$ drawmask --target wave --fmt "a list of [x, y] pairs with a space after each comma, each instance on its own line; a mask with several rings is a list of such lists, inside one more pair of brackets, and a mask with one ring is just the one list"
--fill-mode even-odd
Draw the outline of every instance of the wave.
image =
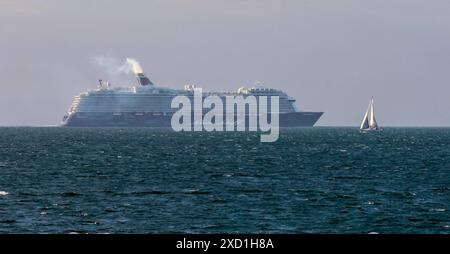
[[201, 195], [206, 194], [211, 194], [211, 192], [207, 191], [202, 191], [198, 189], [186, 189], [188, 190], [183, 190], [182, 193], [185, 194]]
[[81, 196], [84, 194], [73, 192], [65, 192], [61, 194], [61, 195], [65, 197], [70, 197]]
[[141, 196], [148, 195], [163, 195], [170, 194], [170, 192], [161, 191], [155, 190], [151, 191], [144, 191], [136, 192], [132, 192], [129, 194]]
[[3, 224], [12, 224], [16, 222], [16, 220], [10, 219], [6, 219], [4, 220], [0, 220], [0, 223]]
[[4, 191], [0, 191], [0, 196], [5, 196], [9, 194], [8, 192]]
[[231, 189], [230, 191], [242, 193], [261, 193], [266, 192], [265, 190], [255, 189]]

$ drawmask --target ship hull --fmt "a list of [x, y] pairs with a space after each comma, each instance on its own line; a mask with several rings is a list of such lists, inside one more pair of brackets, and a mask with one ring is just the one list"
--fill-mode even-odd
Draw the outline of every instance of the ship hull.
[[[74, 127], [167, 127], [171, 128], [171, 121], [172, 115], [168, 115], [148, 113], [125, 113], [115, 114], [110, 112], [94, 113], [82, 113], [78, 112], [72, 114], [65, 119], [61, 126]], [[312, 127], [318, 120], [322, 116], [323, 112], [293, 112], [289, 113], [279, 113], [279, 123], [280, 127]], [[248, 128], [248, 118], [246, 121]]]

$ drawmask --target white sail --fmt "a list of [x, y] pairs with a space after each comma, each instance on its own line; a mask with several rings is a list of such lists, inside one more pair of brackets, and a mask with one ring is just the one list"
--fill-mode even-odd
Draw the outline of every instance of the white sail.
[[365, 131], [370, 130], [379, 130], [379, 128], [375, 118], [374, 109], [374, 101], [373, 97], [372, 97], [369, 103], [368, 109], [367, 110], [364, 116], [363, 120], [361, 124], [360, 129]]
[[374, 101], [372, 96], [371, 103], [370, 118], [369, 125], [370, 129], [378, 129], [378, 127], [377, 123], [375, 119], [374, 108]]
[[369, 114], [371, 106], [371, 103], [369, 103], [369, 107], [368, 107], [363, 119], [362, 124], [361, 122], [360, 128], [361, 130], [366, 129], [368, 129], [370, 125], [369, 122]]

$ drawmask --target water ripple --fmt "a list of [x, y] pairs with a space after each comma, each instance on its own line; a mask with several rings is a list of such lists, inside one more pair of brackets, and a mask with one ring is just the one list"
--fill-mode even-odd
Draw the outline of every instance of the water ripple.
[[450, 211], [450, 180], [448, 172], [450, 168], [450, 128], [388, 128], [381, 132], [363, 136], [355, 128], [322, 128], [282, 130], [276, 143], [259, 143], [259, 136], [254, 133], [177, 133], [141, 128], [2, 128], [0, 132], [0, 227], [2, 233], [214, 233], [418, 233], [449, 233]]

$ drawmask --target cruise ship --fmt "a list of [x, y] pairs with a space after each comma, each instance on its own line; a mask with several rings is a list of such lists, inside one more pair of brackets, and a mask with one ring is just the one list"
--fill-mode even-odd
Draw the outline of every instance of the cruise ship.
[[[130, 87], [113, 87], [107, 82], [100, 80], [97, 88], [81, 93], [75, 97], [67, 113], [63, 118], [62, 122], [62, 126], [76, 127], [171, 127], [171, 119], [173, 114], [180, 109], [170, 107], [172, 100], [175, 96], [182, 95], [194, 100], [194, 85], [188, 85], [183, 89], [174, 89], [156, 86], [144, 73], [135, 73], [138, 83], [137, 85]], [[279, 96], [279, 127], [311, 127], [316, 123], [324, 112], [305, 112], [297, 109], [294, 99], [283, 92], [275, 89], [257, 86], [249, 88], [240, 87], [237, 92], [203, 92], [203, 96], [216, 95], [220, 97], [224, 103], [226, 96], [247, 96], [252, 95], [259, 99], [259, 96], [266, 96], [266, 98], [273, 96]], [[270, 113], [270, 98], [268, 107]], [[204, 110], [203, 114], [206, 114], [208, 110]]]

